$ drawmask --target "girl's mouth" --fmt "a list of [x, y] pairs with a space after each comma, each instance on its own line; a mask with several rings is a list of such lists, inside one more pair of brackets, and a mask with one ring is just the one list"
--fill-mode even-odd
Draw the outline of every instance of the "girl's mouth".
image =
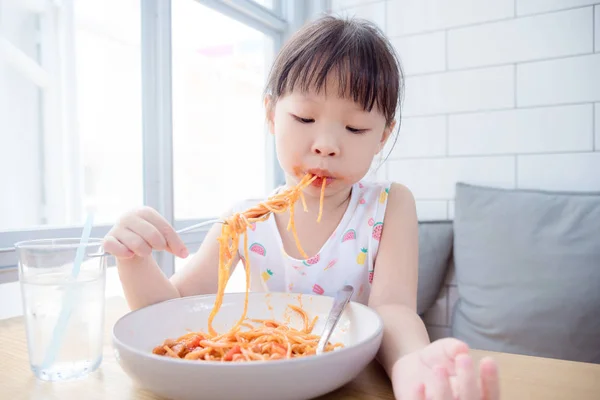
[[324, 181], [326, 186], [331, 185], [336, 179], [330, 171], [319, 169], [312, 169], [305, 172], [309, 174], [316, 176], [311, 185], [315, 187], [322, 187]]
[[311, 183], [312, 186], [321, 188], [323, 184], [323, 181], [325, 181], [325, 186], [330, 186], [328, 185], [332, 184], [335, 179], [335, 178], [327, 176], [317, 176], [315, 180]]

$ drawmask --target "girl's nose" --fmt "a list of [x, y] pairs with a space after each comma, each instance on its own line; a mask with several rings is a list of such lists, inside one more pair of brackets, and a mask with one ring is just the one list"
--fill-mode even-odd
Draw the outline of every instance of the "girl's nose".
[[339, 153], [339, 148], [332, 143], [327, 142], [322, 140], [323, 141], [318, 141], [313, 144], [312, 149], [313, 153], [321, 156], [328, 157], [337, 156]]

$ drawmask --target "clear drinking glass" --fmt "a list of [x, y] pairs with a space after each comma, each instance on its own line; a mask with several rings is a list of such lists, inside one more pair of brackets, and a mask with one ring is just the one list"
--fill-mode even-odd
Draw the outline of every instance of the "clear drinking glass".
[[19, 275], [26, 326], [29, 358], [32, 371], [40, 379], [50, 381], [61, 381], [81, 378], [98, 368], [102, 360], [103, 345], [106, 261], [101, 239], [89, 239], [86, 244], [80, 245], [81, 239], [49, 239], [16, 243], [19, 266]]

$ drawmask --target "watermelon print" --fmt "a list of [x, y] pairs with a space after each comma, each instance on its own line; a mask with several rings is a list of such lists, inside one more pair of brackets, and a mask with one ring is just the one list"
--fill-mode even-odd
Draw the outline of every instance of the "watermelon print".
[[374, 275], [374, 271], [372, 270], [368, 272], [370, 273], [369, 274], [368, 279], [370, 284], [372, 284], [373, 279]]
[[320, 256], [318, 253], [317, 255], [305, 261], [303, 261], [303, 264], [307, 266], [313, 265], [319, 262], [320, 258]]
[[258, 243], [254, 243], [250, 246], [249, 250], [262, 256], [266, 256], [266, 251], [264, 247], [260, 244]]
[[316, 283], [313, 287], [313, 292], [317, 294], [322, 295], [324, 294], [324, 289], [320, 286], [317, 284]]
[[379, 222], [374, 225], [373, 230], [372, 236], [375, 240], [379, 241], [381, 237], [383, 226], [384, 225], [380, 222]]
[[355, 240], [356, 238], [356, 231], [353, 229], [348, 229], [344, 234], [341, 241], [344, 242], [350, 240]]

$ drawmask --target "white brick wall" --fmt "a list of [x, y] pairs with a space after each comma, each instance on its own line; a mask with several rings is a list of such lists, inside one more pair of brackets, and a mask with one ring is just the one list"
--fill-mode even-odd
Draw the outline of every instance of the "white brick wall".
[[439, 31], [428, 34], [416, 35], [391, 39], [392, 43], [398, 53], [403, 55], [402, 62], [403, 69], [406, 74], [411, 75], [435, 72], [441, 72], [446, 70], [446, 33], [443, 31]]
[[514, 107], [515, 98], [514, 87], [514, 68], [510, 66], [501, 66], [481, 69], [457, 71], [410, 77], [406, 77], [406, 97], [403, 111], [405, 116], [417, 116], [441, 114], [450, 114], [460, 112], [501, 109]]
[[589, 5], [597, 4], [598, 0], [516, 0], [517, 10], [517, 16], [531, 14], [543, 13], [556, 10], [567, 9]]
[[517, 65], [517, 106], [532, 106], [600, 101], [600, 54], [590, 54], [592, 55], [579, 56], [547, 61], [542, 61]]
[[364, 1], [348, 1], [343, 3], [349, 3], [354, 5], [336, 10], [339, 15], [346, 17], [355, 17], [369, 20], [377, 25], [381, 30], [386, 31], [386, 6], [385, 2], [379, 1], [374, 2]]
[[448, 52], [449, 68], [454, 69], [529, 61], [573, 55], [586, 54], [593, 51], [593, 7], [588, 7], [554, 13], [544, 14], [463, 28], [448, 31]]
[[514, 16], [514, 0], [396, 0], [387, 2], [387, 34], [391, 37], [440, 30], [452, 27], [461, 26], [509, 18]]
[[401, 127], [402, 135], [398, 136], [395, 144], [390, 141], [388, 149], [386, 149], [384, 154], [390, 154], [390, 159], [417, 157], [444, 156], [447, 150], [447, 129], [446, 116], [434, 116], [432, 117], [424, 117], [404, 118], [401, 122]]
[[[600, 191], [600, 0], [390, 0], [369, 1], [348, 0], [333, 2], [335, 14], [347, 7], [364, 15], [375, 15], [377, 24], [382, 25], [381, 14], [385, 16], [385, 31], [398, 52], [406, 74], [406, 90], [400, 136], [380, 176], [405, 183], [417, 198], [417, 212], [420, 220], [454, 218], [454, 186], [457, 181], [500, 187], [579, 191]], [[432, 339], [449, 335], [452, 309], [458, 297], [454, 274], [452, 270], [435, 306], [424, 316]]]
[[593, 123], [593, 104], [582, 104], [580, 105], [557, 106], [525, 109], [515, 109], [504, 111], [453, 115], [449, 117], [449, 140], [448, 155], [470, 155], [540, 153], [568, 151], [593, 151], [594, 128]]

